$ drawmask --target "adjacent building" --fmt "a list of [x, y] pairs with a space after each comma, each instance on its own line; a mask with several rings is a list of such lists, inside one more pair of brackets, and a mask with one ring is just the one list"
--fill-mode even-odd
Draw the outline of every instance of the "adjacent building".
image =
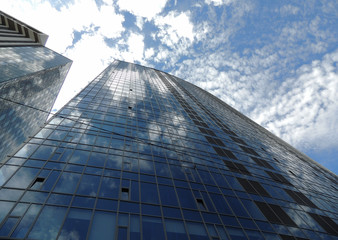
[[[44, 46], [48, 36], [10, 16], [0, 11], [0, 127], [0, 163], [4, 162], [12, 152], [43, 125], [47, 118], [66, 76], [71, 64], [70, 60]], [[44, 110], [39, 112], [37, 109]]]
[[15, 153], [0, 169], [0, 238], [13, 239], [165, 239], [332, 239], [338, 239], [337, 188], [337, 176], [321, 166], [209, 93], [179, 78], [157, 70], [121, 61], [114, 61], [51, 119]]

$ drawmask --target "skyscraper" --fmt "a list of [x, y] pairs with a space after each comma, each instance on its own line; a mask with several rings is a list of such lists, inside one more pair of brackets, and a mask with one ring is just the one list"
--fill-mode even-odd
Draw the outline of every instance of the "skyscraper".
[[[53, 105], [71, 64], [70, 60], [44, 46], [48, 36], [10, 16], [0, 11], [0, 127], [0, 163], [6, 160], [8, 154], [10, 154], [32, 134], [36, 132], [40, 126], [44, 124]], [[37, 111], [36, 108], [44, 110], [45, 111]]]
[[337, 239], [338, 234], [337, 195], [337, 176], [322, 167], [217, 98], [197, 87], [179, 78], [157, 70], [119, 61], [114, 61], [50, 120], [47, 124], [6, 162], [0, 170], [0, 236], [7, 238], [48, 239], [222, 239]]

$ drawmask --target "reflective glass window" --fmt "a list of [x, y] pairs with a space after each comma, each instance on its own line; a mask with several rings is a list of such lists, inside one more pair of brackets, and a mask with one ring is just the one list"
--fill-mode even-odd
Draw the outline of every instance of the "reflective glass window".
[[90, 232], [89, 237], [89, 239], [97, 240], [98, 239], [103, 240], [107, 239], [108, 240], [114, 239], [115, 232], [116, 214], [117, 213], [115, 213], [96, 211], [94, 215], [93, 221]]
[[80, 178], [80, 174], [65, 172], [63, 172], [58, 181], [54, 189], [55, 192], [68, 193], [72, 193], [74, 192], [76, 188]]
[[186, 208], [190, 208], [197, 209], [196, 202], [195, 204], [195, 199], [192, 194], [190, 190], [191, 189], [176, 188], [177, 193], [179, 198], [180, 204], [181, 202], [181, 207]]
[[100, 178], [99, 176], [89, 175], [83, 175], [81, 179], [81, 181], [77, 191], [77, 194], [93, 196], [96, 196], [98, 188], [100, 182]]
[[199, 223], [187, 222], [187, 227], [190, 238], [190, 239], [195, 240], [209, 239], [205, 228], [203, 224]]
[[0, 186], [1, 186], [5, 183], [18, 167], [17, 166], [13, 166], [3, 165], [0, 169]]
[[113, 178], [103, 177], [99, 193], [99, 196], [103, 197], [114, 198], [118, 198], [119, 191], [120, 187], [120, 180], [115, 178]]
[[161, 218], [143, 216], [142, 219], [143, 239], [152, 240], [165, 239], [163, 227], [162, 220]]
[[147, 183], [141, 182], [141, 200], [142, 202], [151, 203], [158, 203], [158, 198], [157, 187], [156, 185], [151, 183]]
[[18, 238], [24, 238], [27, 232], [31, 226], [34, 221], [35, 218], [39, 212], [41, 208], [41, 206], [39, 205], [34, 205], [34, 204], [30, 206], [28, 210], [23, 217], [20, 222], [15, 229], [15, 230], [11, 235], [11, 237]]
[[188, 239], [187, 235], [183, 222], [178, 220], [165, 219], [166, 232], [168, 240], [181, 240]]
[[[61, 226], [63, 220], [66, 213], [67, 208], [61, 207], [49, 206], [45, 206], [38, 218], [31, 231], [29, 235], [29, 238], [38, 239], [55, 239]], [[48, 231], [45, 230], [48, 229]]]
[[23, 188], [27, 188], [35, 178], [39, 170], [40, 169], [32, 168], [22, 167], [15, 173], [11, 179], [7, 182], [6, 187]]
[[60, 239], [70, 239], [74, 236], [79, 239], [85, 239], [86, 237], [90, 221], [91, 215], [91, 211], [87, 210], [71, 208], [61, 230]]
[[160, 185], [159, 184], [159, 189], [160, 193], [161, 203], [164, 205], [178, 206], [178, 203], [176, 195], [174, 188], [170, 186]]

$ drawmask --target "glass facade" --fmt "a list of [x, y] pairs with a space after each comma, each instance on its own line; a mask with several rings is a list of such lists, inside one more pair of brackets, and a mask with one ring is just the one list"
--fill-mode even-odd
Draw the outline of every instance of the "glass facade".
[[[43, 46], [27, 47], [0, 47], [0, 140], [0, 163], [7, 160], [7, 155], [14, 151], [30, 136], [36, 133], [46, 120], [53, 105], [71, 64], [70, 60]], [[44, 112], [37, 110], [38, 109], [44, 110]]]
[[141, 66], [119, 61], [115, 61], [62, 109], [33, 137], [0, 168], [0, 236], [4, 238], [51, 239], [191, 239], [338, 239], [337, 188], [337, 176], [328, 171], [218, 99], [195, 86], [169, 74]]

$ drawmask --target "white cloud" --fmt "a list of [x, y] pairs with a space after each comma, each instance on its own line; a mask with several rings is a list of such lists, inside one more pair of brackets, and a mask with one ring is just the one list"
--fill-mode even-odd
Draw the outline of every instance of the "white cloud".
[[145, 50], [145, 59], [147, 60], [154, 55], [154, 49], [153, 48], [149, 48]]
[[160, 30], [157, 36], [161, 38], [162, 42], [169, 46], [172, 46], [178, 43], [180, 40], [185, 39], [189, 40], [191, 43], [194, 39], [193, 25], [189, 19], [190, 12], [177, 13], [172, 11], [164, 17], [158, 15], [154, 20], [155, 24], [160, 28]]
[[143, 1], [137, 0], [118, 0], [117, 3], [120, 9], [120, 10], [124, 10], [129, 12], [137, 16], [140, 16], [145, 18], [150, 21], [153, 18], [162, 11], [166, 4], [167, 0], [141, 0]]
[[299, 12], [299, 8], [295, 6], [289, 4], [287, 5], [283, 5], [280, 10], [281, 15], [284, 16], [291, 15], [295, 15]]
[[251, 115], [258, 122], [291, 144], [302, 149], [306, 149], [313, 148], [313, 149], [338, 148], [338, 135], [336, 129], [338, 122], [338, 100], [337, 96], [338, 88], [338, 73], [337, 69], [338, 57], [338, 51], [325, 55], [322, 60], [313, 61], [312, 64], [305, 65], [296, 71], [296, 76], [288, 79], [274, 92], [275, 95], [272, 102], [267, 102], [259, 106]]
[[139, 16], [136, 16], [136, 25], [141, 31], [143, 28], [144, 22], [144, 18]]
[[212, 4], [216, 6], [224, 5], [228, 5], [232, 2], [234, 1], [230, 0], [205, 0], [205, 3], [209, 5]]
[[128, 50], [126, 51], [121, 52], [122, 59], [130, 62], [134, 62], [136, 60], [141, 62], [143, 58], [144, 50], [144, 39], [143, 35], [135, 33], [131, 33], [126, 43], [128, 47]]
[[155, 51], [154, 62], [160, 62], [169, 68], [173, 67], [177, 62], [181, 56], [185, 55], [189, 55], [189, 51], [192, 51], [191, 47], [195, 39], [194, 25], [190, 21], [190, 11], [179, 13], [175, 11], [171, 11], [165, 16], [155, 16], [154, 21], [155, 25], [159, 28], [158, 32], [152, 36], [154, 40], [158, 40], [162, 42]]

